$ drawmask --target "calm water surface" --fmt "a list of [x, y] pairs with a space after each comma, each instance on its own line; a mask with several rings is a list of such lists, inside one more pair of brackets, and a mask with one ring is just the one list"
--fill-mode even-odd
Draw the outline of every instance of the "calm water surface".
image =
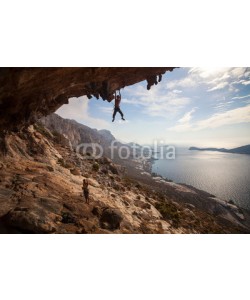
[[[191, 151], [186, 148], [176, 148], [176, 159], [174, 160], [159, 159], [154, 161], [152, 171], [176, 182], [189, 184], [199, 189], [204, 190], [220, 198], [228, 200], [232, 199], [239, 206], [250, 209], [250, 155], [234, 154], [224, 153], [209, 151]], [[158, 154], [154, 155], [157, 157]]]

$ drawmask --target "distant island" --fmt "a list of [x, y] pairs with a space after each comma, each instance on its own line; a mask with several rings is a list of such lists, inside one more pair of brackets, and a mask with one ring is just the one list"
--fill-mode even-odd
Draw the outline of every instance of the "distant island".
[[250, 154], [250, 145], [247, 145], [236, 148], [229, 149], [221, 148], [202, 148], [194, 147], [190, 147], [189, 150], [193, 150], [206, 151], [214, 151], [228, 153], [245, 154]]

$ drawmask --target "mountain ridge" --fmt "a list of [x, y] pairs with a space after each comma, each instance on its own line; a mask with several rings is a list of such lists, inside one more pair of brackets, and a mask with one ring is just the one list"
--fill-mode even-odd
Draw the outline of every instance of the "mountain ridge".
[[188, 149], [190, 150], [207, 151], [214, 151], [226, 153], [244, 154], [250, 154], [250, 144], [246, 145], [230, 149], [222, 148], [212, 148], [214, 147], [208, 148], [203, 148], [195, 147], [193, 146]]

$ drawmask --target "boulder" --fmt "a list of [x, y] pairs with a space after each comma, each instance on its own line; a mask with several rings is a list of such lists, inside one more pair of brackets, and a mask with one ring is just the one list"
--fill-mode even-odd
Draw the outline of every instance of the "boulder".
[[150, 209], [151, 207], [151, 205], [150, 204], [138, 199], [137, 198], [134, 202], [134, 205], [143, 209]]
[[102, 213], [102, 211], [100, 207], [93, 207], [92, 212], [92, 214], [98, 217], [100, 217]]
[[104, 156], [102, 157], [98, 160], [101, 164], [108, 164], [108, 165], [112, 163], [112, 160]]
[[92, 178], [88, 178], [89, 185], [97, 188], [100, 187], [100, 184], [97, 182], [98, 181]]
[[53, 172], [54, 172], [54, 168], [53, 167], [48, 165], [47, 168], [48, 171]]
[[121, 214], [117, 209], [111, 208], [105, 208], [102, 212], [100, 219], [100, 224], [101, 228], [111, 230], [115, 230], [120, 228], [120, 224], [123, 219]]
[[41, 211], [33, 211], [25, 207], [17, 207], [8, 213], [3, 219], [4, 224], [11, 227], [16, 229], [22, 233], [50, 233], [55, 232], [55, 222], [58, 216], [52, 213], [47, 213], [45, 214]]
[[70, 170], [71, 174], [72, 174], [76, 176], [80, 176], [81, 175], [80, 171], [76, 168]]
[[110, 164], [109, 166], [109, 170], [114, 174], [118, 175], [119, 173], [117, 166], [113, 164]]

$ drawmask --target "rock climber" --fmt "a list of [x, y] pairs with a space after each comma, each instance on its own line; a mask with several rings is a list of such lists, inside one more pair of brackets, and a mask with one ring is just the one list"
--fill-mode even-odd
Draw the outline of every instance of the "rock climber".
[[115, 94], [115, 103], [114, 107], [113, 116], [112, 122], [114, 122], [115, 118], [117, 112], [119, 112], [121, 116], [121, 119], [125, 121], [123, 113], [120, 108], [121, 97], [120, 90], [119, 91], [119, 95], [116, 95], [116, 91]]
[[89, 184], [87, 179], [83, 179], [83, 184], [82, 188], [83, 192], [83, 197], [84, 195], [87, 204], [89, 204], [89, 191], [88, 184]]

